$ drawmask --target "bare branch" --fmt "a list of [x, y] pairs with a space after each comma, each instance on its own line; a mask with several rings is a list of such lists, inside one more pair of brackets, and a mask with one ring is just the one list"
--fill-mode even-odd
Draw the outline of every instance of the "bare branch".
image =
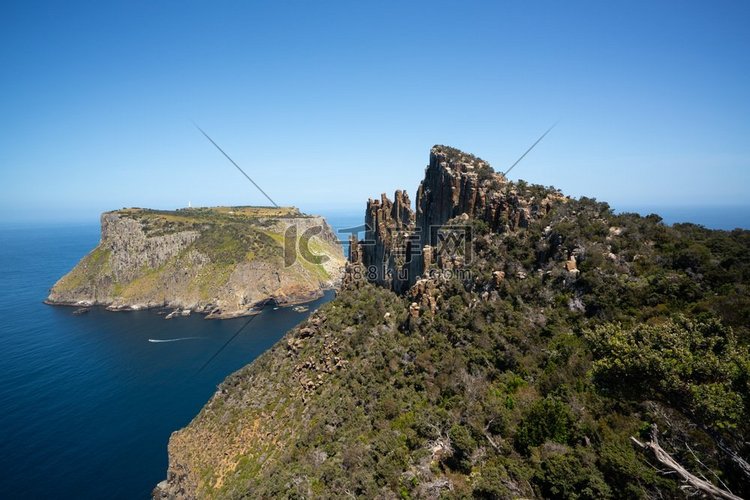
[[[697, 456], [687, 442], [684, 442], [687, 449], [691, 454], [698, 464], [710, 472], [719, 482], [726, 490], [731, 492], [730, 488], [728, 487], [714, 471], [703, 463]], [[706, 478], [702, 474], [701, 475], [705, 480]]]
[[743, 500], [734, 494], [718, 487], [712, 483], [697, 477], [691, 473], [669, 455], [658, 443], [658, 430], [656, 424], [651, 426], [651, 438], [649, 442], [643, 443], [631, 435], [631, 440], [641, 448], [650, 450], [661, 464], [667, 467], [677, 473], [685, 484], [682, 488], [691, 488], [714, 498], [730, 500]]

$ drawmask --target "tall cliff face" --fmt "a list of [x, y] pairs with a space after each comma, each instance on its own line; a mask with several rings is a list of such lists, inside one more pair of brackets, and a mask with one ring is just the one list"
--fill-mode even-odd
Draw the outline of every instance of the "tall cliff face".
[[481, 221], [496, 233], [507, 233], [526, 228], [531, 220], [537, 220], [547, 214], [554, 204], [566, 199], [560, 194], [545, 193], [542, 198], [520, 193], [515, 185], [508, 183], [502, 174], [495, 173], [486, 161], [451, 147], [437, 145], [431, 149], [429, 163], [425, 171], [425, 176], [417, 191], [416, 211], [412, 212], [406, 191], [396, 191], [393, 203], [383, 193], [380, 200], [368, 200], [365, 219], [367, 229], [364, 240], [351, 243], [350, 262], [364, 266], [364, 274], [369, 281], [390, 286], [395, 291], [404, 292], [432, 268], [443, 269], [462, 264], [456, 261], [452, 245], [450, 258], [445, 250], [447, 245], [459, 244], [470, 236], [473, 221]]
[[414, 228], [414, 214], [411, 209], [408, 194], [404, 191], [396, 191], [393, 203], [384, 193], [379, 200], [368, 200], [365, 216], [365, 241], [369, 243], [361, 253], [357, 250], [350, 252], [352, 260], [362, 259], [362, 263], [369, 269], [374, 281], [381, 284], [388, 282], [400, 283], [398, 276], [388, 279], [387, 274], [390, 270], [398, 269], [405, 264], [405, 254], [399, 254], [393, 249], [404, 248], [408, 241], [412, 236]]
[[[661, 471], [679, 462], [696, 477], [717, 478], [737, 495], [748, 498], [750, 415], [748, 347], [750, 299], [750, 231], [712, 231], [686, 223], [665, 227], [658, 216], [615, 215], [607, 204], [586, 198], [568, 199], [553, 188], [509, 182], [491, 172], [483, 161], [448, 148], [435, 147], [412, 214], [405, 192], [368, 202], [366, 218], [370, 227], [364, 241], [354, 241], [341, 292], [254, 362], [227, 378], [192, 423], [170, 437], [168, 477], [153, 490], [156, 498], [505, 498], [679, 498], [686, 492], [677, 474], [663, 475], [653, 467], [655, 445]], [[471, 228], [471, 255], [442, 250], [446, 227]], [[632, 444], [649, 439], [644, 431], [654, 425], [646, 453]], [[433, 237], [418, 226], [441, 225]], [[414, 267], [422, 275], [397, 275]]]
[[[464, 214], [472, 219], [484, 220], [494, 232], [505, 232], [527, 227], [530, 220], [537, 219], [549, 212], [554, 202], [564, 199], [562, 195], [546, 195], [542, 200], [532, 196], [520, 195], [515, 185], [509, 183], [502, 174], [495, 173], [487, 162], [474, 156], [446, 146], [434, 146], [430, 153], [430, 162], [426, 169], [425, 177], [419, 186], [416, 205], [416, 223], [419, 228], [435, 228], [443, 225], [453, 218]], [[436, 245], [436, 236], [434, 231], [422, 231], [422, 243], [428, 245]]]
[[[210, 209], [192, 209], [173, 212], [131, 209], [105, 213], [101, 218], [101, 242], [73, 270], [54, 285], [47, 300], [51, 304], [78, 305], [104, 305], [114, 310], [165, 307], [188, 309], [215, 317], [230, 317], [250, 313], [254, 305], [271, 298], [285, 304], [313, 299], [339, 279], [344, 258], [333, 231], [322, 218], [306, 216], [293, 209], [256, 209], [248, 207], [217, 208]], [[306, 245], [306, 256], [300, 255], [300, 238], [306, 240], [306, 230], [312, 237]], [[323, 255], [320, 262], [310, 259], [308, 254]]]

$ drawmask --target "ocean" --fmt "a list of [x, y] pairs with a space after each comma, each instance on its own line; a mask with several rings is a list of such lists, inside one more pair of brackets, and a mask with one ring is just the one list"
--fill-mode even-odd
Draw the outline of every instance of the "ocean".
[[[285, 332], [307, 317], [288, 308], [268, 308], [201, 372], [200, 367], [232, 336], [247, 319], [208, 321], [197, 315], [167, 320], [151, 311], [113, 313], [98, 309], [75, 317], [72, 308], [47, 306], [42, 303], [50, 287], [99, 241], [98, 225], [48, 227], [34, 226], [0, 227], [0, 456], [0, 490], [2, 498], [148, 498], [153, 487], [166, 476], [167, 444], [170, 434], [189, 423], [227, 375], [252, 361], [281, 338]], [[693, 213], [668, 214], [662, 210], [666, 222], [693, 220], [713, 227], [750, 227], [750, 211], [711, 212], [708, 221], [705, 210], [693, 209]], [[361, 216], [337, 215], [328, 219], [335, 228], [354, 227], [361, 223]], [[311, 311], [333, 297], [332, 293], [310, 305]]]
[[[42, 303], [51, 285], [97, 244], [100, 228], [92, 226], [0, 228], [0, 419], [0, 498], [74, 498], [129, 499], [148, 498], [155, 484], [166, 477], [168, 440], [171, 433], [188, 424], [226, 376], [252, 361], [310, 313], [296, 313], [290, 308], [266, 308], [246, 329], [199, 374], [199, 369], [248, 319], [205, 320], [199, 314], [168, 320], [152, 311], [112, 312], [95, 308], [85, 315], [73, 315], [74, 308], [48, 306]], [[310, 304], [311, 311], [333, 297], [329, 291], [324, 298]]]
[[712, 206], [704, 207], [672, 206], [668, 207], [652, 206], [624, 206], [614, 206], [616, 213], [633, 212], [643, 215], [654, 213], [661, 216], [665, 224], [671, 225], [676, 223], [689, 222], [701, 225], [712, 229], [731, 230], [737, 228], [750, 229], [750, 206]]

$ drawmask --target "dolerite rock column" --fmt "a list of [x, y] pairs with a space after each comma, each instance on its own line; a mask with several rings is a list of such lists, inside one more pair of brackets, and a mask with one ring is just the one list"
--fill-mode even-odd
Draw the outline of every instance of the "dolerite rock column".
[[411, 210], [408, 195], [403, 191], [396, 191], [392, 203], [384, 193], [379, 200], [368, 200], [365, 220], [368, 227], [364, 241], [352, 245], [351, 262], [360, 262], [368, 272], [368, 280], [389, 287], [398, 292], [404, 292], [432, 267], [440, 268], [448, 263], [464, 265], [447, 255], [443, 257], [437, 231], [448, 223], [464, 227], [468, 238], [473, 219], [483, 220], [494, 233], [502, 233], [526, 228], [530, 222], [547, 214], [554, 203], [563, 199], [562, 195], [548, 194], [543, 200], [536, 199], [524, 190], [520, 191], [501, 174], [494, 172], [488, 163], [481, 159], [451, 147], [438, 145], [431, 149], [429, 163], [425, 171], [425, 176], [418, 188], [415, 212]]

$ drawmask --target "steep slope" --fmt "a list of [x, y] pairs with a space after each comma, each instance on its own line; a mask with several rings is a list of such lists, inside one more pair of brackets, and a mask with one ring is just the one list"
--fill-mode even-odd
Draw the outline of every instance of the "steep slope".
[[114, 310], [169, 307], [205, 313], [212, 317], [229, 317], [252, 313], [254, 305], [269, 299], [282, 303], [294, 303], [310, 300], [320, 295], [322, 289], [333, 286], [340, 277], [345, 258], [335, 235], [323, 218], [307, 216], [292, 208], [217, 207], [171, 211], [140, 209], [125, 209], [103, 214], [101, 218], [102, 234], [100, 243], [74, 269], [55, 284], [47, 300], [51, 304], [78, 305], [105, 305]]
[[[615, 215], [604, 202], [563, 197], [556, 189], [511, 182], [491, 172], [485, 162], [450, 148], [434, 147], [414, 214], [403, 191], [368, 203], [366, 219], [373, 224], [365, 240], [353, 244], [343, 292], [256, 361], [228, 378], [190, 425], [171, 436], [168, 478], [153, 492], [156, 498], [326, 498], [348, 496], [387, 498], [680, 498], [702, 485], [685, 483], [650, 451], [657, 445], [688, 473], [721, 491], [750, 494], [750, 468], [747, 463], [750, 414], [750, 293], [750, 231], [712, 231], [690, 224], [665, 227], [658, 216]], [[444, 232], [429, 240], [418, 219], [466, 237], [468, 245], [444, 245]], [[631, 438], [652, 448], [642, 450]]]

